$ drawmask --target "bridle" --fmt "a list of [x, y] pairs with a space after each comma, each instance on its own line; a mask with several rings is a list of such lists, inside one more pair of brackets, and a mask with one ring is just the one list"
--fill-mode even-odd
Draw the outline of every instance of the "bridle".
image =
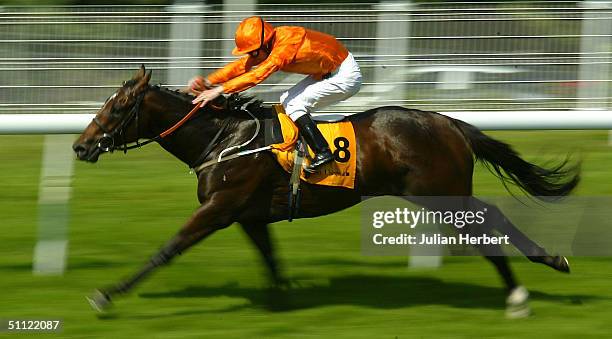
[[[150, 88], [148, 85], [138, 96], [135, 103], [132, 107], [126, 119], [123, 120], [118, 127], [111, 131], [101, 123], [97, 116], [93, 118], [93, 122], [104, 132], [103, 136], [97, 140], [96, 145], [101, 151], [108, 152], [112, 152], [117, 149], [123, 150], [125, 154], [129, 149], [139, 148], [153, 142], [159, 141], [172, 133], [192, 117], [199, 109], [201, 105], [196, 105], [192, 110], [174, 125], [158, 135], [143, 142], [139, 142], [140, 127], [139, 122], [140, 108], [146, 94]], [[130, 125], [133, 120], [136, 125], [136, 141], [134, 145], [128, 145], [125, 139], [125, 135], [124, 131], [126, 127]], [[117, 146], [115, 143], [116, 137], [120, 137], [121, 143]]]
[[[93, 122], [104, 132], [103, 136], [97, 140], [96, 146], [101, 150], [105, 152], [112, 152], [116, 149], [123, 149], [124, 153], [125, 153], [130, 149], [141, 147], [151, 142], [159, 140], [159, 136], [141, 143], [138, 141], [139, 127], [139, 115], [141, 105], [145, 95], [149, 88], [148, 86], [137, 97], [136, 102], [132, 107], [127, 118], [122, 121], [118, 127], [111, 131], [99, 120], [97, 116], [93, 118]], [[125, 140], [125, 135], [124, 130], [133, 120], [135, 121], [137, 137], [136, 145], [128, 146]], [[118, 148], [115, 146], [115, 140], [118, 135], [122, 141]]]

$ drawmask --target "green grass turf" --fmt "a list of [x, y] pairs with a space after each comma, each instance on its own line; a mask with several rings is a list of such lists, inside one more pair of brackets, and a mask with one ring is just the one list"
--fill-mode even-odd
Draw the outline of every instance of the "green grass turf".
[[[573, 274], [565, 275], [515, 257], [512, 263], [518, 278], [531, 292], [534, 317], [513, 321], [504, 319], [504, 294], [501, 282], [493, 267], [479, 257], [445, 258], [443, 267], [436, 270], [412, 270], [407, 268], [407, 258], [362, 256], [360, 249], [360, 215], [358, 206], [330, 216], [273, 225], [280, 256], [288, 274], [298, 285], [280, 297], [267, 291], [263, 267], [254, 250], [237, 227], [231, 227], [214, 235], [179, 258], [169, 267], [163, 268], [126, 298], [119, 300], [108, 314], [101, 317], [91, 310], [84, 298], [95, 288], [112, 283], [136, 270], [175, 232], [197, 206], [194, 177], [188, 174], [186, 167], [155, 145], [128, 153], [103, 156], [98, 164], [76, 163], [71, 207], [69, 268], [63, 277], [33, 276], [31, 270], [33, 248], [36, 240], [38, 187], [43, 136], [1, 136], [0, 145], [0, 319], [57, 318], [64, 320], [63, 337], [147, 338], [272, 337], [397, 338], [424, 337], [609, 337], [612, 333], [612, 260], [608, 258], [571, 258]], [[568, 152], [583, 159], [583, 180], [576, 194], [584, 195], [612, 195], [612, 150], [607, 145], [608, 132], [571, 132], [499, 132], [491, 134], [514, 145], [527, 159], [542, 162], [563, 158]], [[475, 177], [476, 193], [482, 195], [507, 194], [497, 179], [479, 165]], [[14, 338], [27, 334], [3, 334]]]

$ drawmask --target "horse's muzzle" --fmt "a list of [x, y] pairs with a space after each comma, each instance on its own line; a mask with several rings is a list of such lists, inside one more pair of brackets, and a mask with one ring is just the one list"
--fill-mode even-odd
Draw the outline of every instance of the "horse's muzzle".
[[97, 161], [100, 154], [101, 153], [99, 148], [97, 147], [89, 147], [85, 144], [74, 144], [73, 149], [76, 154], [78, 159], [84, 161], [95, 163]]

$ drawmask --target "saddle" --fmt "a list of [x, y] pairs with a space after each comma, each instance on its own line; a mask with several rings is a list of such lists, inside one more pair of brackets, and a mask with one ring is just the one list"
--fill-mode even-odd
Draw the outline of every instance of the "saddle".
[[[354, 129], [351, 122], [341, 115], [323, 117], [324, 121], [316, 118], [317, 126], [327, 141], [335, 157], [335, 161], [322, 167], [318, 172], [309, 175], [303, 169], [314, 155], [310, 148], [304, 147], [304, 159], [299, 170], [299, 176], [301, 180], [312, 184], [328, 186], [342, 187], [353, 189], [355, 179], [357, 150]], [[279, 164], [289, 173], [293, 173], [296, 156], [296, 146], [300, 144], [299, 130], [292, 120], [286, 115], [282, 105], [272, 105], [275, 118], [265, 121], [266, 145], [270, 145]]]

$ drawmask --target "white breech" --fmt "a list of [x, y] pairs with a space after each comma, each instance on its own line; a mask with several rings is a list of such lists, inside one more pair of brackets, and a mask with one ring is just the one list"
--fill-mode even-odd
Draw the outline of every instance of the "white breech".
[[304, 115], [339, 102], [352, 96], [358, 92], [361, 86], [362, 80], [361, 70], [350, 52], [347, 57], [336, 70], [332, 72], [328, 78], [320, 80], [316, 80], [312, 76], [308, 76], [299, 82], [281, 95], [280, 102], [284, 107], [287, 114], [293, 121]]

